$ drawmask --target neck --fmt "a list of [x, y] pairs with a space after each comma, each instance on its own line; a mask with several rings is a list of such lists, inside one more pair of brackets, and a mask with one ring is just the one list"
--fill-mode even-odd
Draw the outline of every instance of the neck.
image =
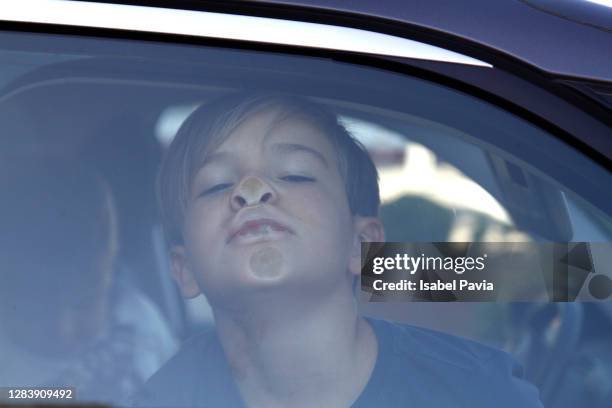
[[356, 304], [349, 286], [321, 299], [289, 302], [277, 299], [272, 295], [267, 299], [261, 299], [244, 307], [242, 313], [215, 308], [215, 318], [220, 340], [240, 391], [248, 406], [348, 406], [357, 398], [367, 383], [375, 363], [377, 351], [376, 338], [368, 323], [358, 316]]

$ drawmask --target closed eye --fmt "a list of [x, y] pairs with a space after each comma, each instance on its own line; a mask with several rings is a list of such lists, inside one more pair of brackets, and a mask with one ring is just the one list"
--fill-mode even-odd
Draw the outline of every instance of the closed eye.
[[292, 182], [298, 182], [296, 183], [303, 182], [312, 182], [316, 181], [316, 179], [311, 177], [298, 175], [286, 175], [288, 176], [284, 176], [280, 177], [280, 179], [285, 181]]
[[203, 196], [212, 194], [226, 189], [232, 186], [232, 184], [230, 183], [223, 183], [215, 185], [214, 186], [205, 190], [199, 194], [199, 196]]

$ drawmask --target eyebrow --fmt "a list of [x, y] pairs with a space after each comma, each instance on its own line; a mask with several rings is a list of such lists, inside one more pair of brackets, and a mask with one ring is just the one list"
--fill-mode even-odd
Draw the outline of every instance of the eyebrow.
[[325, 158], [320, 152], [310, 147], [301, 144], [289, 143], [275, 143], [271, 148], [279, 153], [284, 154], [288, 154], [298, 152], [303, 152], [309, 154], [313, 156], [321, 162], [325, 167], [329, 167], [328, 161]]
[[[325, 167], [329, 168], [329, 164], [323, 154], [313, 148], [301, 144], [291, 143], [275, 143], [271, 148], [276, 152], [282, 154], [289, 154], [299, 152], [307, 153], [319, 160]], [[199, 167], [200, 169], [214, 162], [221, 162], [229, 160], [231, 156], [230, 152], [221, 151], [209, 154]]]
[[230, 153], [226, 152], [215, 152], [210, 154], [206, 155], [206, 158], [200, 163], [199, 168], [201, 168], [213, 162], [220, 161], [225, 161], [229, 159], [231, 155]]

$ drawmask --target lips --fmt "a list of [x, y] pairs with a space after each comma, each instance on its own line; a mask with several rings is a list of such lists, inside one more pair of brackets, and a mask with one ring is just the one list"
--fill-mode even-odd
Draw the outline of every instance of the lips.
[[237, 239], [260, 236], [276, 236], [279, 232], [284, 233], [288, 232], [292, 234], [292, 230], [286, 226], [272, 219], [264, 218], [259, 218], [261, 219], [248, 220], [239, 225], [239, 227], [231, 230], [227, 240], [228, 243]]

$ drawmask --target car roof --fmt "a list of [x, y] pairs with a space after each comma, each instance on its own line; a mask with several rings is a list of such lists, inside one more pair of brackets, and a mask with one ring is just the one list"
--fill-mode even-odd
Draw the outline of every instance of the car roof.
[[543, 0], [464, 0], [460, 1], [434, 0], [421, 1], [416, 0], [275, 0], [257, 3], [268, 3], [315, 8], [335, 13], [352, 13], [439, 31], [474, 42], [518, 59], [550, 74], [612, 82], [612, 8], [582, 0], [547, 1]]
[[[148, 6], [150, 10], [161, 9], [212, 11], [232, 14], [236, 17], [241, 14], [297, 21], [323, 23], [369, 30], [370, 34], [379, 33], [391, 34], [396, 39], [409, 38], [443, 48], [449, 53], [453, 51], [462, 53], [463, 57], [494, 65], [498, 68], [535, 68], [550, 76], [579, 81], [597, 86], [596, 82], [612, 83], [612, 7], [594, 3], [608, 0], [473, 0], [454, 2], [446, 0], [354, 0], [247, 0], [243, 1], [179, 0], [87, 0], [70, 2], [78, 14], [78, 3], [107, 3]], [[25, 8], [17, 19], [7, 9], [3, 13], [3, 19], [28, 22], [35, 11]], [[74, 14], [72, 19], [84, 17]], [[362, 43], [361, 38], [353, 44]]]

